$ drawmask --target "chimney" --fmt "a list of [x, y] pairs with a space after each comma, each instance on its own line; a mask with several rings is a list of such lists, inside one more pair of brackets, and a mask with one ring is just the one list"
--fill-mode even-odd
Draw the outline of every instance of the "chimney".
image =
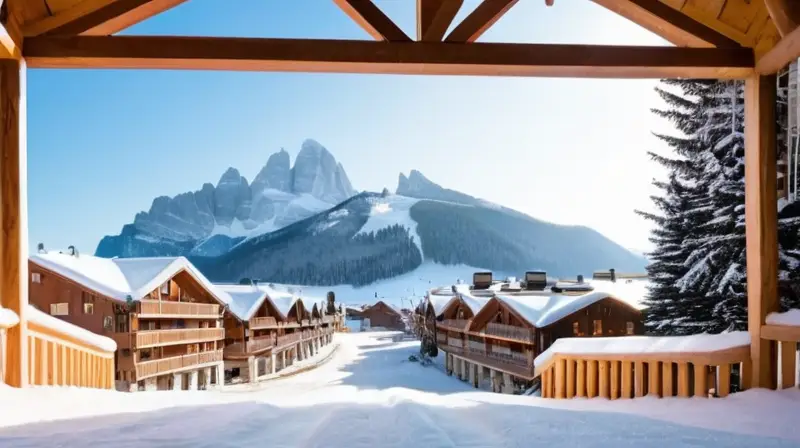
[[536, 290], [540, 291], [545, 289], [547, 284], [547, 276], [545, 271], [529, 271], [525, 273], [525, 290]]
[[71, 244], [68, 248], [68, 251], [71, 256], [75, 256], [76, 257], [78, 256], [78, 252], [74, 246], [72, 245]]
[[613, 268], [609, 269], [609, 273], [611, 282], [616, 282], [616, 277], [615, 270], [616, 269]]
[[478, 290], [483, 290], [487, 289], [491, 286], [493, 278], [492, 277], [492, 272], [478, 272], [473, 274], [473, 289]]
[[44, 246], [44, 244], [40, 242], [40, 243], [37, 244], [37, 252], [40, 253], [46, 253]]
[[580, 275], [580, 273], [577, 277], [577, 283], [584, 283], [584, 279], [583, 275]]

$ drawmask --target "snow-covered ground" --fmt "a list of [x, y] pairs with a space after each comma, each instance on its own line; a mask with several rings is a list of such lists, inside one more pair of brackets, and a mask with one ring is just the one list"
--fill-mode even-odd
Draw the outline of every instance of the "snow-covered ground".
[[800, 414], [800, 392], [796, 390], [777, 392], [758, 390], [735, 394], [725, 399], [645, 399], [609, 401], [601, 399], [548, 400], [527, 396], [508, 396], [475, 390], [453, 377], [448, 377], [434, 365], [424, 367], [408, 361], [408, 355], [419, 350], [417, 341], [393, 343], [387, 333], [336, 334], [340, 346], [330, 361], [312, 371], [268, 382], [253, 390], [149, 392], [128, 393], [64, 388], [37, 388], [21, 390], [0, 386], [0, 447], [9, 448], [112, 446], [116, 448], [139, 447], [235, 447], [241, 446], [358, 448], [365, 447], [508, 447], [552, 446], [609, 447], [792, 447], [800, 445], [800, 433], [796, 429], [796, 416]]
[[419, 201], [419, 199], [396, 195], [387, 195], [389, 196], [378, 198], [369, 198], [372, 205], [370, 212], [370, 216], [367, 221], [362, 227], [357, 234], [375, 232], [381, 229], [397, 224], [405, 227], [414, 241], [424, 259], [424, 254], [422, 249], [421, 240], [417, 232], [417, 222], [412, 219], [410, 215], [410, 208]]

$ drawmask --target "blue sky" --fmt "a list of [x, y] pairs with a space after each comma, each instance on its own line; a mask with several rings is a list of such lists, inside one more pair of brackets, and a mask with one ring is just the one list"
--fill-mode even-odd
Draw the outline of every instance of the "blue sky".
[[[664, 175], [645, 153], [666, 148], [650, 132], [670, 129], [648, 111], [659, 104], [654, 80], [606, 80], [204, 72], [181, 71], [53, 70], [28, 70], [29, 235], [31, 248], [41, 241], [50, 249], [74, 244], [83, 252], [93, 252], [102, 235], [115, 234], [140, 211], [148, 209], [154, 197], [199, 189], [204, 182], [216, 182], [228, 166], [237, 167], [250, 181], [272, 153], [283, 147], [294, 157], [305, 137], [319, 140], [343, 164], [356, 190], [395, 189], [399, 173], [416, 169], [443, 186], [506, 205], [541, 219], [559, 223], [589, 225], [628, 248], [647, 249], [650, 225], [632, 212], [635, 208], [650, 210], [651, 178]], [[223, 0], [193, 0], [127, 30], [125, 34], [150, 34], [358, 39], [370, 38], [329, 0], [236, 0], [235, 11]], [[588, 1], [563, 1], [548, 9], [542, 0], [522, 0], [480, 39], [489, 42], [521, 42], [667, 45], [662, 39]], [[377, 0], [377, 4], [410, 35], [414, 36], [414, 0]], [[477, 0], [466, 0], [457, 21], [477, 5]]]

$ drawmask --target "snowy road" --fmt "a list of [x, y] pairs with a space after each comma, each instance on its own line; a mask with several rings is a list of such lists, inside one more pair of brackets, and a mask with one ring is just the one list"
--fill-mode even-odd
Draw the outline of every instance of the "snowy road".
[[617, 401], [587, 400], [554, 401], [522, 396], [508, 396], [477, 391], [432, 366], [424, 367], [406, 360], [417, 348], [414, 342], [393, 343], [367, 334], [336, 335], [342, 345], [330, 361], [313, 371], [251, 387], [223, 392], [161, 392], [126, 394], [103, 391], [47, 388], [22, 391], [0, 387], [0, 447], [199, 447], [400, 447], [409, 448], [460, 447], [529, 447], [533, 446], [572, 447], [797, 447], [800, 443], [794, 420], [800, 413], [800, 392], [752, 391], [717, 400], [691, 399], [648, 399]]

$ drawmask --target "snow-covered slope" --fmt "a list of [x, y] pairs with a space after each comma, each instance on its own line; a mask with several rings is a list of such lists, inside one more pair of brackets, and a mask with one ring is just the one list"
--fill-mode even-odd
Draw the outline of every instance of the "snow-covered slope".
[[410, 217], [410, 210], [412, 206], [418, 202], [418, 199], [392, 194], [379, 197], [370, 198], [370, 202], [372, 206], [367, 222], [363, 225], [357, 235], [366, 233], [375, 232], [393, 225], [399, 225], [405, 228], [413, 239], [421, 253], [423, 253], [420, 238], [416, 231], [417, 227], [417, 223]]

